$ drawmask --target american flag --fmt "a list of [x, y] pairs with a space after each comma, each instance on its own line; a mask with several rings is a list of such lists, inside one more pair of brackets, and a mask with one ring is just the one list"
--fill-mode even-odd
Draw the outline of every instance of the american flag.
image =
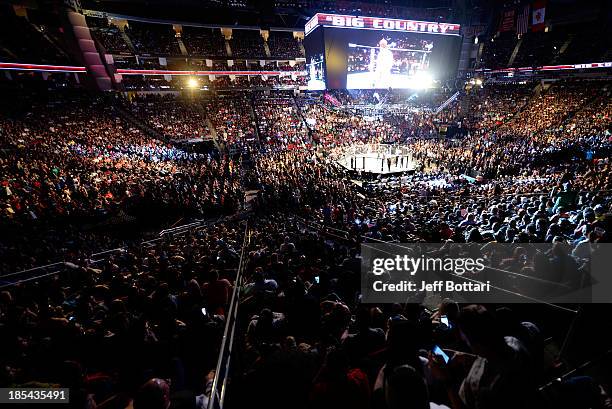
[[521, 35], [526, 33], [528, 31], [529, 11], [530, 7], [529, 4], [525, 5], [523, 9], [517, 17], [517, 34]]

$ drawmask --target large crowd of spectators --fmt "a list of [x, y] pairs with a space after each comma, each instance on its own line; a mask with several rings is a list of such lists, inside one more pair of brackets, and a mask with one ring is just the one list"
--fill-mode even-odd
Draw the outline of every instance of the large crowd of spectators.
[[598, 91], [586, 87], [582, 84], [578, 83], [574, 84], [573, 83], [565, 84], [562, 83], [553, 87], [547, 91], [543, 90], [539, 95], [533, 98], [530, 102], [529, 106], [519, 112], [507, 125], [504, 129], [520, 136], [538, 135], [546, 131], [553, 132], [557, 127], [561, 126], [570, 114], [581, 109], [587, 101], [593, 98], [593, 93]]
[[217, 57], [226, 56], [225, 41], [220, 31], [212, 29], [184, 26], [181, 37], [190, 56], [208, 56]]
[[91, 18], [87, 18], [88, 25], [95, 38], [101, 43], [104, 48], [106, 53], [117, 54], [131, 54], [131, 51], [122, 34], [119, 28], [109, 23], [107, 19]]
[[292, 59], [304, 57], [300, 45], [291, 32], [271, 31], [268, 38], [268, 44], [270, 51], [271, 57], [287, 58]]
[[[68, 96], [48, 103], [32, 100], [32, 106], [18, 114], [9, 116], [4, 113], [0, 120], [0, 131], [2, 135], [1, 165], [2, 171], [2, 224], [22, 226], [25, 239], [28, 226], [41, 224], [76, 223], [94, 222], [147, 209], [180, 209], [194, 214], [231, 213], [239, 208], [242, 197], [239, 193], [240, 185], [232, 160], [199, 153], [188, 152], [151, 137], [122, 118], [106, 100]], [[18, 264], [28, 259], [27, 251], [22, 258], [3, 258], [2, 265]], [[18, 254], [21, 249], [13, 247], [10, 251]], [[9, 242], [14, 238], [6, 237]]]
[[[223, 332], [223, 311], [231, 291], [231, 283], [226, 279], [237, 266], [243, 230], [238, 223], [202, 228], [185, 236], [175, 237], [170, 241], [155, 243], [145, 248], [135, 247], [113, 255], [99, 264], [83, 259], [45, 286], [24, 286], [2, 291], [0, 312], [2, 355], [1, 385], [29, 384], [34, 387], [52, 387], [60, 385], [70, 388], [70, 407], [79, 408], [106, 407], [125, 408], [133, 401], [133, 407], [153, 409], [155, 401], [144, 393], [133, 399], [139, 387], [154, 374], [172, 380], [172, 391], [192, 390], [204, 397], [209, 369], [214, 366], [217, 358], [216, 351]], [[196, 398], [172, 396], [176, 408], [182, 399], [188, 408], [195, 407]]]
[[[274, 407], [336, 407], [347, 402], [356, 407], [400, 407], [411, 404], [458, 408], [530, 407], [545, 405], [537, 399], [536, 387], [546, 369], [542, 362], [544, 321], [520, 324], [530, 328], [528, 337], [505, 319], [518, 319], [511, 310], [471, 306], [462, 308], [446, 300], [433, 315], [420, 305], [367, 307], [356, 303], [360, 265], [357, 244], [361, 239], [406, 242], [418, 237], [430, 242], [445, 241], [483, 243], [495, 241], [519, 243], [554, 242], [571, 244], [579, 255], [581, 243], [608, 241], [610, 224], [609, 162], [550, 161], [547, 168], [472, 186], [459, 180], [461, 155], [449, 155], [450, 147], [440, 142], [419, 141], [414, 148], [431, 169], [403, 179], [399, 194], [385, 183], [366, 197], [360, 196], [357, 189], [332, 162], [303, 151], [280, 152], [259, 161], [251, 177], [262, 189], [260, 218], [279, 208], [299, 217], [279, 220], [266, 220], [251, 249], [248, 268], [252, 283], [243, 288], [247, 298], [242, 307], [248, 324], [243, 342], [248, 366], [242, 371], [236, 400]], [[570, 394], [575, 382], [583, 382], [593, 393], [584, 391], [580, 398], [601, 409], [611, 402], [592, 378], [569, 379], [560, 385], [561, 395]], [[423, 353], [439, 343], [448, 348], [456, 367], [448, 368], [432, 354]], [[449, 327], [440, 323], [440, 315], [452, 315], [452, 326], [460, 326], [464, 340], [442, 337]], [[546, 272], [545, 264], [553, 260], [528, 260], [521, 272], [531, 274]], [[340, 232], [349, 232], [343, 239], [301, 222], [300, 216], [309, 221], [315, 220]], [[390, 370], [404, 373], [390, 397], [387, 384]], [[270, 394], [256, 394], [271, 380], [280, 387]], [[562, 397], [550, 407], [579, 407], [575, 400], [564, 402]], [[474, 141], [462, 141], [462, 153], [477, 148]], [[434, 187], [433, 179], [447, 179], [443, 189]], [[523, 252], [504, 260], [508, 265], [521, 259]], [[430, 152], [443, 152], [431, 161], [426, 158]], [[502, 368], [496, 365], [497, 358], [506, 362]], [[419, 395], [407, 392], [418, 386]], [[486, 152], [496, 151], [496, 146], [489, 145]], [[492, 378], [504, 385], [488, 383]]]
[[135, 96], [129, 102], [128, 109], [139, 118], [161, 134], [171, 139], [193, 139], [204, 138], [210, 135], [206, 120], [205, 112], [199, 104], [192, 103], [188, 100], [177, 98], [174, 95], [166, 96], [153, 95]]
[[163, 24], [153, 24], [134, 21], [130, 21], [128, 26], [125, 29], [137, 53], [147, 55], [159, 55], [163, 56], [174, 55], [181, 55], [175, 32], [171, 25]]
[[239, 93], [220, 96], [213, 101], [206, 103], [205, 107], [212, 124], [215, 128], [218, 139], [230, 149], [235, 148], [242, 149], [246, 147], [255, 145], [257, 138], [255, 120], [252, 114], [250, 98], [244, 94]]
[[[455, 118], [469, 131], [460, 139], [436, 138], [440, 116], [421, 106], [406, 113], [369, 118], [354, 108], [374, 97], [372, 93], [295, 96], [281, 93], [237, 92], [203, 100], [137, 96], [126, 108], [166, 136], [189, 137], [207, 118], [226, 147], [255, 148], [218, 156], [184, 151], [135, 128], [113, 108], [117, 101], [80, 96], [64, 97], [16, 111], [6, 109], [0, 118], [1, 219], [3, 225], [51, 224], [78, 215], [129, 213], [134, 200], [150, 205], [160, 202], [192, 210], [196, 215], [233, 214], [249, 218], [236, 353], [239, 363], [233, 371], [226, 404], [237, 407], [376, 408], [529, 409], [535, 407], [573, 409], [610, 407], [611, 400], [597, 378], [572, 376], [559, 380], [549, 406], [540, 401], [538, 389], [556, 369], [544, 360], [544, 342], [557, 329], [544, 306], [530, 308], [463, 305], [444, 299], [437, 308], [420, 304], [361, 305], [359, 245], [363, 240], [393, 242], [548, 243], [570, 247], [572, 259], [580, 260], [588, 243], [609, 243], [612, 230], [611, 106], [608, 82], [561, 82], [545, 87], [536, 84], [496, 85], [461, 96], [469, 99], [467, 116]], [[0, 357], [1, 385], [58, 385], [69, 387], [76, 407], [125, 407], [131, 402], [134, 408], [206, 407], [218, 346], [241, 249], [245, 226], [232, 217], [149, 245], [131, 245], [96, 263], [85, 250], [66, 257], [70, 269], [46, 281], [44, 287], [29, 282], [0, 292], [0, 339], [6, 352]], [[345, 146], [403, 143], [419, 166], [410, 174], [356, 184], [333, 159]], [[575, 282], [575, 276], [555, 274], [553, 257], [534, 257], [520, 250], [499, 259], [497, 267], [520, 266], [521, 275], [567, 282]], [[17, 246], [10, 237], [2, 237], [2, 253], [20, 255], [17, 263], [2, 257], [3, 271], [37, 262], [35, 250]], [[429, 352], [438, 344], [450, 357], [448, 364]]]
[[494, 86], [480, 88], [474, 87], [473, 92], [474, 94], [469, 111], [469, 118], [467, 118], [467, 124], [473, 131], [478, 132], [482, 130], [489, 130], [498, 127], [512, 119], [517, 112], [523, 109], [529, 100], [530, 94], [534, 85], [498, 84]]
[[297, 148], [303, 148], [311, 145], [309, 134], [306, 125], [294, 99], [283, 95], [256, 95], [254, 106], [258, 129], [259, 127], [260, 140], [263, 145], [272, 148], [280, 147], [292, 149]]
[[233, 30], [230, 45], [233, 57], [243, 58], [245, 57], [258, 58], [266, 57], [263, 38], [258, 30]]
[[607, 25], [594, 22], [590, 24], [563, 24], [553, 25], [546, 31], [527, 32], [519, 37], [515, 31], [499, 32], [491, 36], [479, 37], [483, 41], [479, 64], [481, 68], [496, 69], [510, 67], [535, 67], [547, 65], [572, 64], [579, 64], [603, 61], [608, 61], [609, 51], [609, 45], [605, 42], [610, 35], [610, 29]]

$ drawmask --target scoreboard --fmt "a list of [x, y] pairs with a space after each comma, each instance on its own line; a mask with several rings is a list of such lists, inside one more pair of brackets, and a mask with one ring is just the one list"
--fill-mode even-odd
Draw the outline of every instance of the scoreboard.
[[384, 30], [395, 31], [416, 32], [447, 35], [460, 35], [460, 25], [444, 23], [397, 19], [370, 17], [364, 17], [318, 13], [308, 21], [305, 27], [305, 34], [306, 36], [317, 27], [321, 26], [347, 28]]
[[456, 74], [461, 43], [461, 29], [460, 24], [374, 17], [367, 17], [318, 13], [306, 23], [304, 45], [306, 50], [308, 89], [312, 90], [331, 89], [387, 89], [391, 88], [414, 89], [432, 88], [438, 82]]

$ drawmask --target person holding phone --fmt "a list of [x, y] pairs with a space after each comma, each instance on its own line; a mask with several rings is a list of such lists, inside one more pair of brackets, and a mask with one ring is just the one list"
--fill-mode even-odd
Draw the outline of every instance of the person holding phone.
[[431, 314], [431, 318], [433, 323], [439, 323], [445, 329], [451, 330], [455, 328], [455, 323], [459, 314], [459, 306], [456, 302], [448, 298], [443, 300], [438, 306], [438, 309]]
[[433, 353], [443, 359], [443, 361], [447, 364], [448, 364], [450, 359], [448, 355], [437, 345], [435, 345], [432, 351]]
[[530, 376], [534, 373], [532, 360], [527, 351], [519, 340], [513, 337], [503, 335], [498, 320], [494, 314], [481, 305], [469, 305], [461, 310], [457, 323], [462, 338], [475, 356], [464, 378], [458, 378], [456, 373], [449, 368], [454, 365], [457, 356], [453, 356], [447, 363], [443, 357], [435, 353], [430, 354], [430, 368], [433, 376], [447, 385], [448, 398], [454, 408], [511, 409], [531, 409], [536, 391], [536, 381]]

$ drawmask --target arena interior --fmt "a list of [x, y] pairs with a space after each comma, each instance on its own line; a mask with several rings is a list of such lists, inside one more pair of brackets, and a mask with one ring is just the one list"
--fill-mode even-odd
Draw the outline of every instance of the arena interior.
[[[604, 286], [612, 271], [605, 259], [612, 237], [612, 3], [607, 0], [174, 0], [0, 0], [0, 406], [30, 408], [43, 401], [57, 408], [142, 409], [332, 408], [337, 409], [612, 409], [612, 286]], [[373, 249], [412, 249], [427, 245], [446, 255], [453, 246], [473, 246], [487, 254], [482, 272], [464, 275], [449, 271], [447, 275], [494, 288], [486, 298], [467, 298], [456, 291], [431, 288], [391, 302], [372, 302], [364, 252]], [[597, 278], [588, 274], [597, 262], [604, 270]]]

